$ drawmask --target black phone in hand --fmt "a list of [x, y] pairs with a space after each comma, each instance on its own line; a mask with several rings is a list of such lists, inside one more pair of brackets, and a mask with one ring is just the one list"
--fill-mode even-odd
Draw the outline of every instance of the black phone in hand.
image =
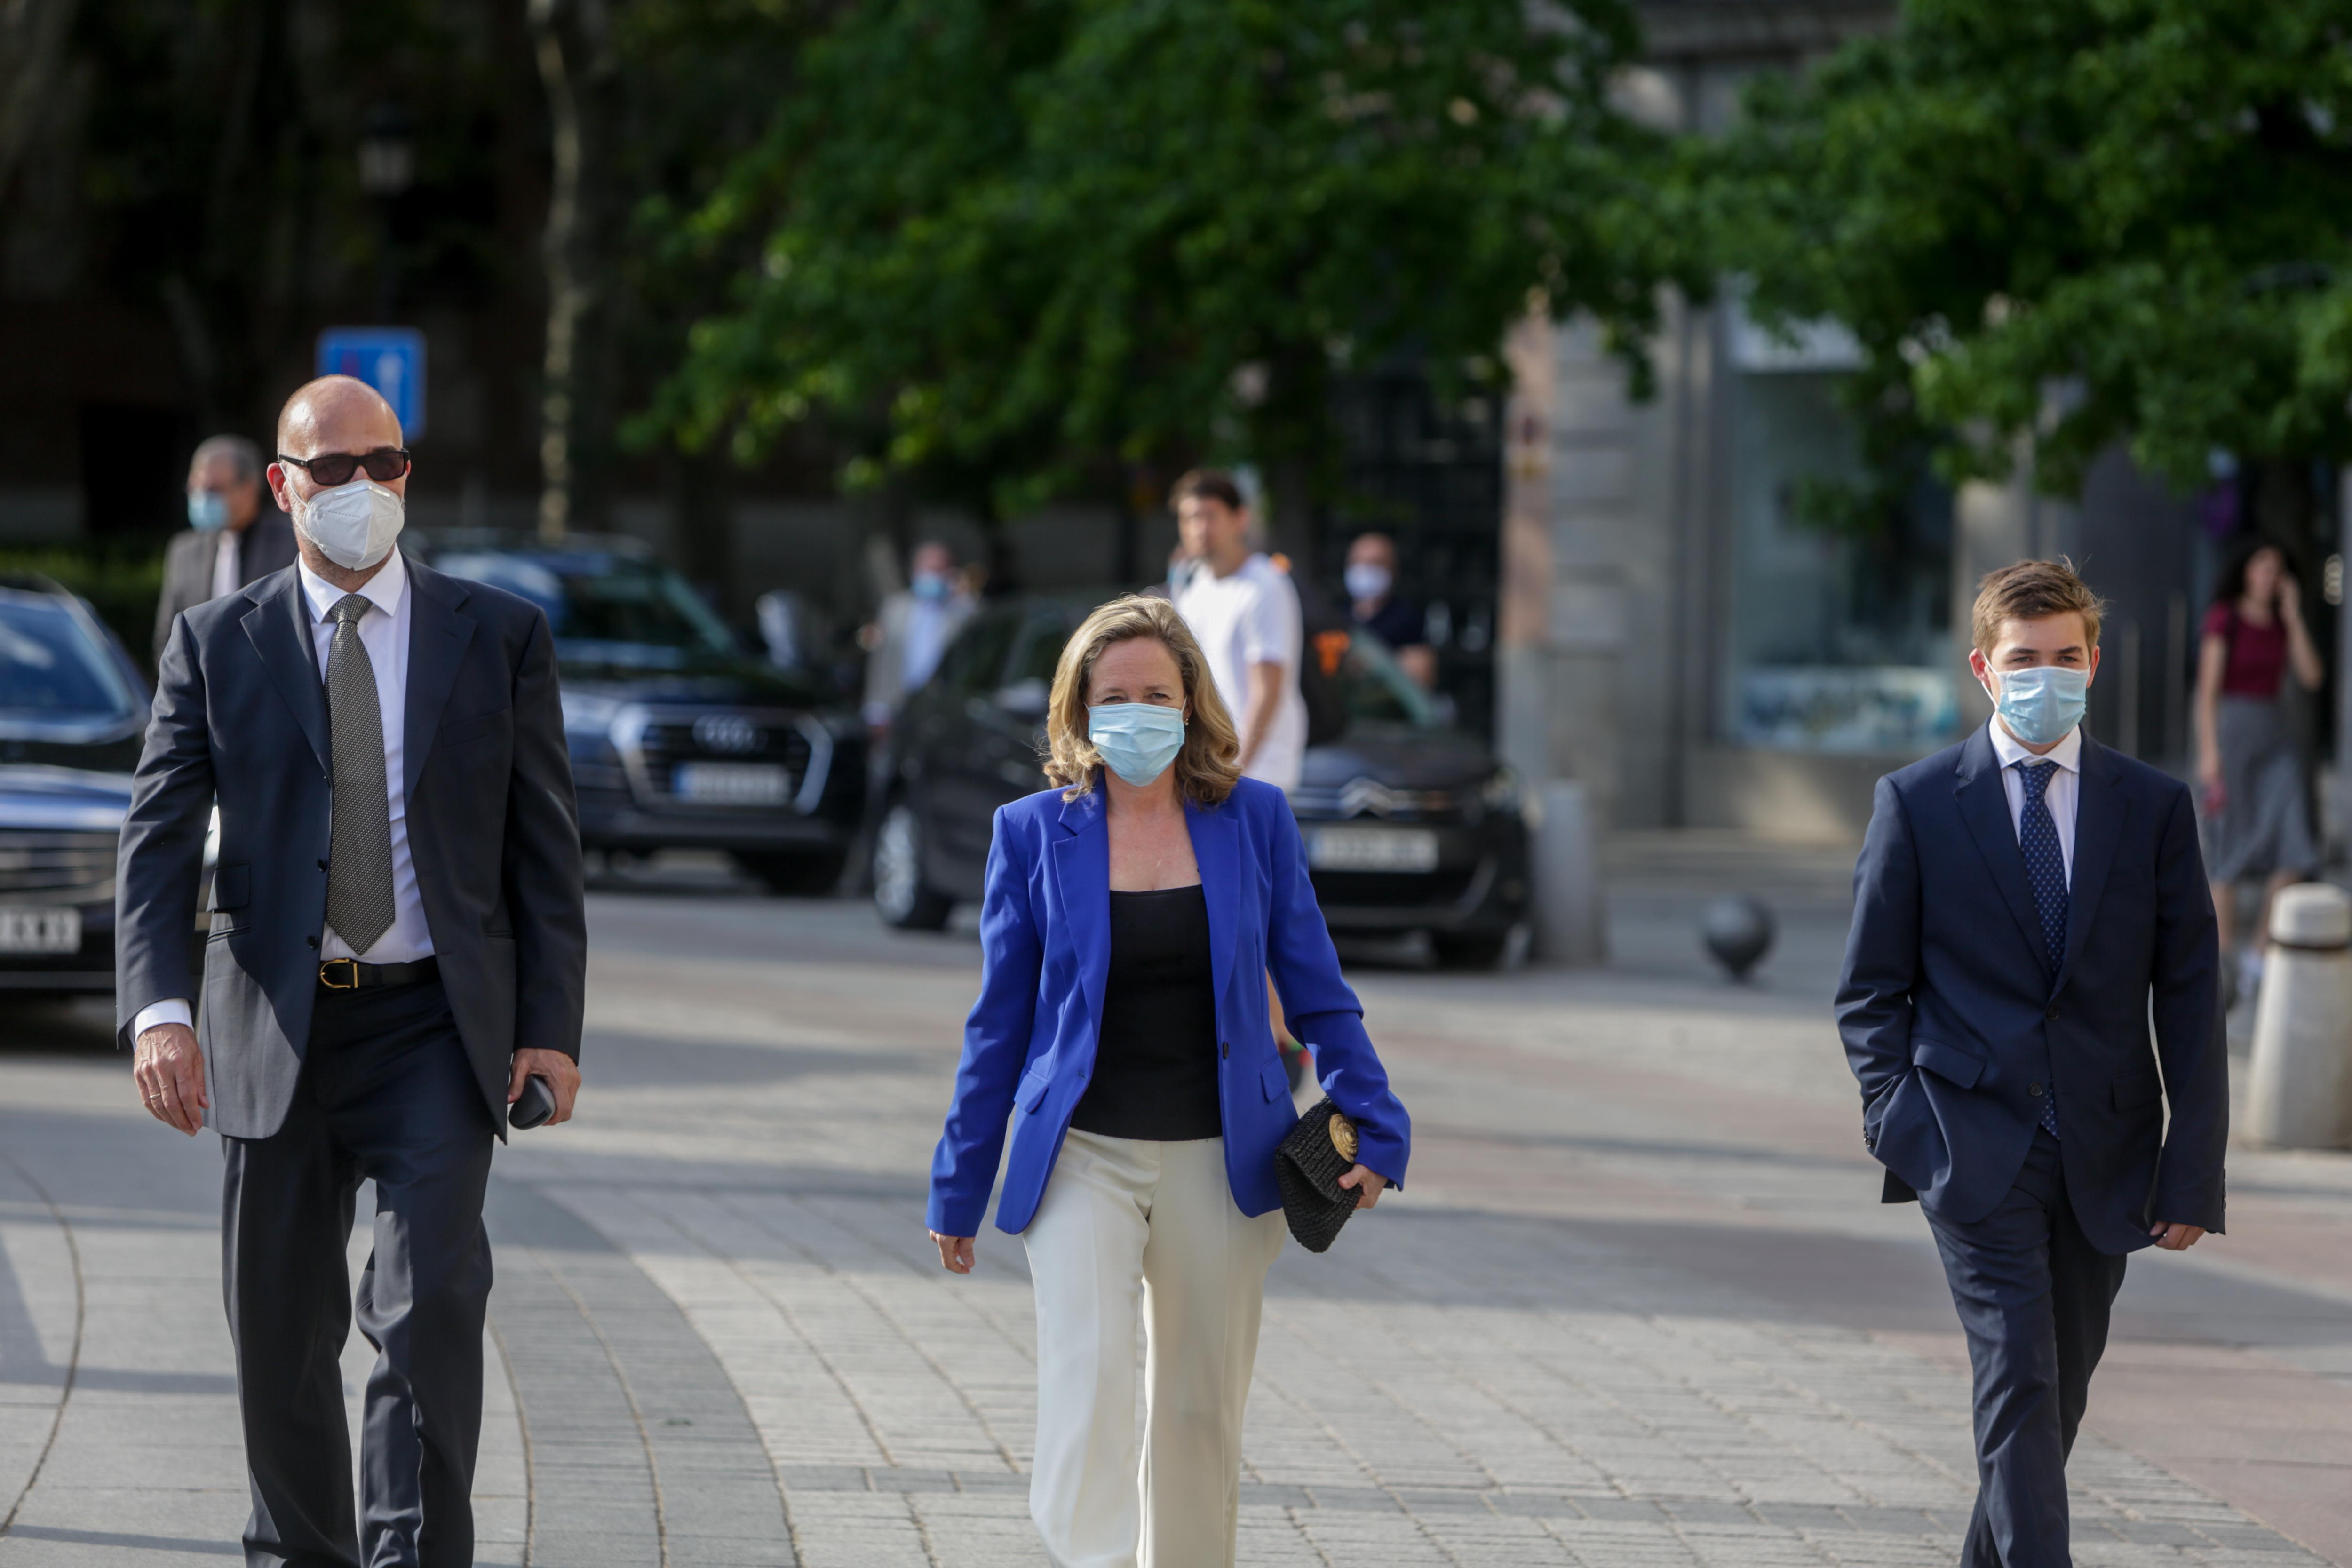
[[532, 1074], [527, 1077], [520, 1094], [509, 1110], [509, 1125], [516, 1130], [530, 1130], [546, 1123], [556, 1112], [556, 1100], [549, 1081], [542, 1076]]

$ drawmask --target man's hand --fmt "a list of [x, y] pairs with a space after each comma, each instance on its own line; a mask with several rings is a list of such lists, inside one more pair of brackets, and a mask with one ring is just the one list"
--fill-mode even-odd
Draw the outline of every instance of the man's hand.
[[2201, 1227], [2188, 1225], [2159, 1222], [2151, 1227], [2150, 1235], [2157, 1238], [2156, 1245], [2161, 1249], [2184, 1252], [2195, 1245], [2206, 1233]]
[[974, 1238], [948, 1237], [935, 1231], [928, 1233], [937, 1247], [942, 1266], [949, 1271], [960, 1274], [970, 1274], [974, 1265]]
[[1358, 1192], [1358, 1208], [1366, 1209], [1375, 1206], [1381, 1192], [1389, 1185], [1387, 1178], [1359, 1163], [1339, 1179], [1338, 1184], [1344, 1188], [1352, 1188]]
[[545, 1125], [558, 1125], [572, 1119], [582, 1079], [576, 1061], [564, 1053], [549, 1048], [532, 1047], [515, 1050], [512, 1058], [507, 1102], [510, 1106], [520, 1098], [528, 1077], [535, 1075], [545, 1079], [552, 1090], [556, 1106], [554, 1113]]
[[158, 1024], [141, 1033], [134, 1045], [134, 1079], [146, 1108], [154, 1117], [193, 1137], [198, 1131], [210, 1103], [205, 1086], [203, 1055], [193, 1029], [185, 1024]]

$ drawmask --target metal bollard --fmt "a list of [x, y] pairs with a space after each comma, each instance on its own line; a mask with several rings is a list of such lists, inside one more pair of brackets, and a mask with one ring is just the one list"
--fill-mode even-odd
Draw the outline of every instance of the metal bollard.
[[1540, 817], [1534, 836], [1535, 956], [1540, 963], [1566, 966], [1593, 966], [1606, 963], [1607, 942], [1597, 838], [1586, 785], [1576, 781], [1554, 780], [1544, 784], [1539, 797]]
[[2352, 1144], [2352, 897], [2335, 886], [2314, 883], [2290, 887], [2278, 893], [2272, 906], [2270, 948], [2257, 1006], [2243, 1135], [2252, 1144], [2284, 1148], [2336, 1148]]

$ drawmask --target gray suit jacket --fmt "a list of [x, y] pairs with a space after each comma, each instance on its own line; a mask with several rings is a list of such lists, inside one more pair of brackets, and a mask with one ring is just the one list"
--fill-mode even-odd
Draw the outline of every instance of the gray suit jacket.
[[[154, 652], [159, 660], [169, 639], [173, 622], [181, 613], [212, 598], [216, 552], [226, 533], [188, 529], [173, 537], [167, 546], [153, 640]], [[292, 524], [284, 514], [265, 507], [243, 533], [237, 563], [240, 589], [293, 564], [298, 554]]]
[[[895, 712], [908, 694], [903, 679], [909, 625], [918, 601], [911, 592], [902, 590], [887, 596], [877, 610], [877, 623], [882, 634], [877, 646], [869, 656], [866, 671], [865, 702], [870, 707], [886, 707]], [[978, 607], [973, 599], [958, 594], [946, 600], [940, 640], [943, 650]]]
[[[217, 798], [221, 835], [198, 1019], [215, 1130], [241, 1139], [270, 1136], [288, 1112], [309, 1040], [325, 910], [331, 756], [327, 703], [297, 574], [291, 568], [182, 615], [167, 644], [120, 852], [117, 919], [118, 1028], [126, 1046], [136, 1014], [154, 1003], [189, 994], [191, 925], [210, 812]], [[502, 1127], [510, 1055], [523, 1046], [578, 1054], [583, 1021], [585, 942], [580, 843], [550, 628], [541, 610], [518, 596], [409, 563], [414, 608], [405, 711], [406, 825], [423, 908], [456, 1023], [484, 1098]]]

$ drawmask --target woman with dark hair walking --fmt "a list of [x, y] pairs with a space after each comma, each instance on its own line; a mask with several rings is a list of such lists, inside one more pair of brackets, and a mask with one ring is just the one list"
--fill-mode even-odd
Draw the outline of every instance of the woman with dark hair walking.
[[[1298, 1119], [1268, 1025], [1269, 974], [1353, 1134], [1332, 1144], [1353, 1165], [1338, 1181], [1366, 1209], [1406, 1173], [1410, 1120], [1388, 1084], [1316, 904], [1298, 827], [1279, 788], [1240, 775], [1236, 733], [1192, 631], [1168, 601], [1133, 595], [1097, 608], [1062, 652], [1047, 707], [1049, 789], [1002, 807], [995, 818], [982, 920], [984, 972], [932, 1177], [928, 1226], [946, 1268], [966, 1273], [1011, 1127], [996, 1224], [1024, 1240], [1035, 1291], [1039, 1387], [1030, 1510], [1054, 1568], [1214, 1568], [1234, 1563], [1243, 1415], [1256, 1352], [1265, 1278], [1285, 1238], [1275, 1154]], [[1136, 1430], [1138, 1319], [1149, 1342], [1141, 1442]]]
[[2259, 984], [2271, 900], [2280, 889], [2317, 874], [2321, 863], [2306, 802], [2305, 766], [2280, 700], [2288, 670], [2305, 689], [2316, 689], [2325, 676], [2322, 661], [2302, 618], [2299, 590], [2282, 545], [2259, 539], [2242, 547], [2221, 577], [2203, 625], [2195, 705], [2198, 774], [2207, 837], [2206, 858], [2225, 960], [2236, 935], [2236, 885], [2257, 876], [2265, 879], [2264, 894], [2238, 973], [2239, 992], [2249, 994]]

